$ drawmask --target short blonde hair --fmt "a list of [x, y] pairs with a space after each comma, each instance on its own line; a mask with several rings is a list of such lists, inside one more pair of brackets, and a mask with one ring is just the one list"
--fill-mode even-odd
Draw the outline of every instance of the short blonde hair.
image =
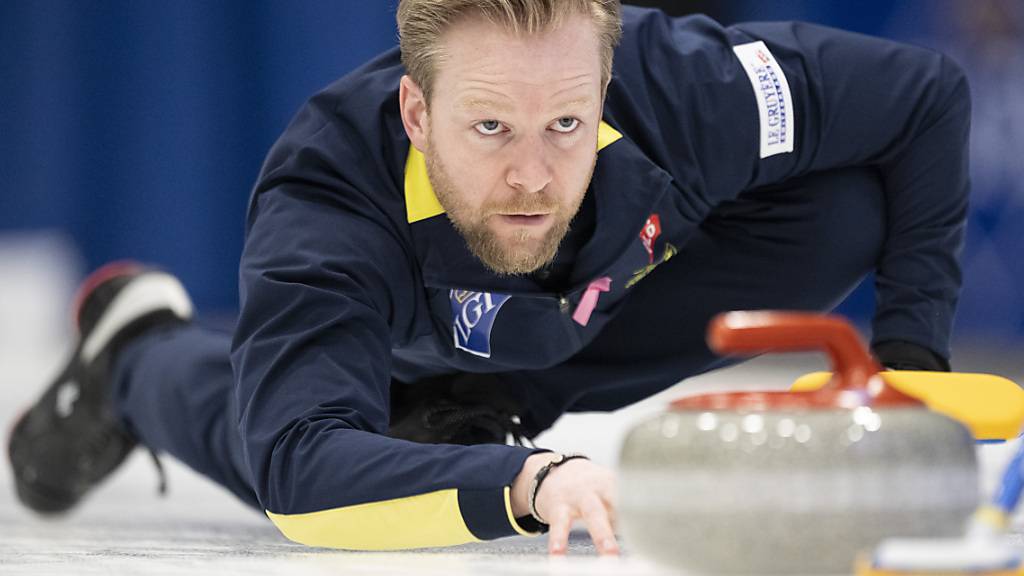
[[401, 0], [397, 12], [402, 60], [410, 77], [422, 90], [429, 104], [441, 48], [441, 38], [451, 25], [464, 16], [478, 15], [517, 34], [530, 35], [557, 29], [567, 17], [578, 14], [590, 15], [596, 26], [602, 46], [602, 78], [604, 86], [610, 81], [614, 50], [621, 37], [622, 29], [620, 0]]

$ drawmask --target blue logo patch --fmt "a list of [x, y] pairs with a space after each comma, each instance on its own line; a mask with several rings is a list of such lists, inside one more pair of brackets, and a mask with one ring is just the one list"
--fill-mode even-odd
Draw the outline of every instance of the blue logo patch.
[[451, 290], [450, 294], [453, 316], [453, 331], [455, 347], [475, 355], [487, 358], [491, 357], [490, 336], [494, 321], [502, 306], [510, 299], [509, 295], [485, 293], [460, 290]]

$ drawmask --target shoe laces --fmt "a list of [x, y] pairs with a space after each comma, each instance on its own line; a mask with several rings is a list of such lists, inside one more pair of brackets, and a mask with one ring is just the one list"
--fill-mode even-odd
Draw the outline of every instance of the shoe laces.
[[168, 492], [167, 478], [165, 468], [162, 462], [158, 456], [155, 450], [147, 446], [146, 449], [152, 460], [157, 471], [158, 479], [158, 495], [161, 497], [165, 497]]
[[519, 416], [515, 415], [511, 415], [512, 427], [510, 432], [516, 445], [521, 446], [526, 446], [528, 443], [528, 447], [533, 448], [537, 447], [535, 443], [526, 435], [525, 429], [522, 425]]

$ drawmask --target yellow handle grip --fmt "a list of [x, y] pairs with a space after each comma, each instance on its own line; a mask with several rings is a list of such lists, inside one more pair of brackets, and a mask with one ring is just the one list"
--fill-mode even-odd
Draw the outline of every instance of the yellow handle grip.
[[[999, 376], [984, 374], [913, 371], [884, 371], [879, 373], [888, 385], [905, 394], [919, 399], [932, 410], [946, 415], [963, 423], [979, 441], [996, 441], [1013, 439], [1019, 436], [1024, 425], [1024, 390], [1013, 381]], [[821, 388], [831, 379], [831, 372], [817, 372], [800, 377], [791, 387], [791, 391], [809, 391]]]

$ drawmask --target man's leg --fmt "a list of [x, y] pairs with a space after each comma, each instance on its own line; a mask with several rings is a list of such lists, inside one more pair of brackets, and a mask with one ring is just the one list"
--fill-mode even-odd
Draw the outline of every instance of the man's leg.
[[835, 307], [874, 267], [884, 241], [885, 217], [883, 189], [874, 169], [847, 169], [815, 174], [775, 187], [755, 190], [716, 210], [678, 254], [636, 285], [619, 313], [586, 348], [566, 363], [548, 370], [502, 374], [504, 380], [526, 392], [522, 400], [529, 408], [522, 421], [533, 434], [547, 428], [565, 411], [613, 410], [641, 400], [684, 379], [728, 364], [709, 350], [704, 339], [707, 324], [716, 313], [732, 310], [771, 309], [826, 311]]
[[192, 315], [192, 305], [181, 283], [169, 274], [128, 262], [118, 262], [100, 269], [84, 282], [76, 299], [73, 317], [78, 337], [74, 350], [63, 369], [33, 405], [29, 407], [15, 423], [8, 442], [8, 451], [17, 494], [23, 503], [39, 513], [58, 514], [70, 510], [93, 488], [118, 467], [137, 444], [137, 438], [128, 431], [117, 414], [112, 400], [115, 369], [124, 349], [134, 342], [153, 334], [175, 330], [188, 323]]
[[237, 429], [238, 411], [229, 356], [230, 336], [190, 325], [143, 336], [126, 347], [119, 357], [114, 378], [114, 405], [130, 432], [144, 445], [158, 452], [166, 452], [226, 488], [247, 504], [259, 508], [241, 446], [241, 438]]
[[83, 284], [76, 301], [74, 318], [79, 340], [64, 370], [14, 425], [8, 447], [17, 493], [24, 504], [42, 514], [66, 513], [122, 463], [124, 459], [139, 443], [153, 451], [166, 451], [227, 488], [246, 503], [258, 507], [236, 429], [237, 413], [229, 355], [230, 337], [191, 326], [192, 304], [177, 278], [161, 271], [126, 262], [110, 264], [94, 273]]

